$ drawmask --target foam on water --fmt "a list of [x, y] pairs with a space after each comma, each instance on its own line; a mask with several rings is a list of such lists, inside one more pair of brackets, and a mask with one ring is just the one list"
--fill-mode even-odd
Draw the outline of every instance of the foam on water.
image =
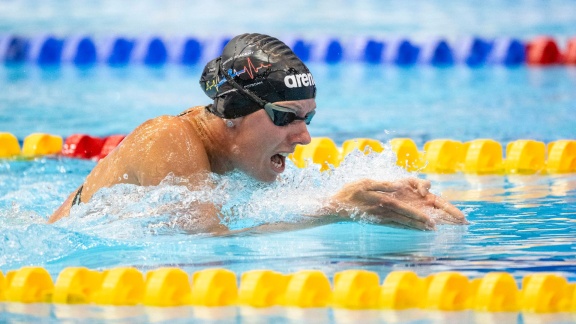
[[293, 241], [294, 234], [279, 234], [277, 247], [272, 249], [266, 234], [253, 237], [240, 236], [225, 238], [213, 237], [207, 234], [189, 234], [178, 225], [198, 218], [195, 206], [204, 202], [214, 203], [221, 207], [221, 221], [232, 229], [249, 228], [268, 223], [305, 223], [309, 215], [320, 209], [324, 201], [339, 190], [344, 183], [367, 177], [383, 180], [392, 180], [413, 175], [395, 165], [395, 156], [391, 153], [365, 155], [354, 151], [339, 167], [320, 173], [319, 166], [314, 165], [298, 170], [290, 161], [277, 183], [267, 184], [258, 182], [239, 172], [213, 177], [210, 186], [194, 192], [181, 185], [182, 179], [170, 175], [158, 186], [145, 187], [125, 184], [101, 189], [90, 201], [71, 208], [71, 216], [52, 224], [45, 223], [49, 216], [83, 181], [94, 165], [93, 161], [49, 157], [28, 161], [2, 161], [0, 165], [0, 211], [0, 269], [7, 270], [33, 264], [44, 265], [54, 274], [64, 266], [72, 264], [98, 268], [137, 263], [155, 265], [169, 263], [179, 264], [192, 257], [203, 262], [196, 265], [202, 267], [211, 262], [224, 262], [218, 254], [234, 255], [233, 260], [243, 260], [249, 255], [261, 253], [271, 266], [279, 266], [272, 262], [275, 258], [306, 254], [315, 255], [310, 249], [324, 249], [323, 234], [308, 237], [306, 244], [284, 248], [283, 240]]
[[[56, 223], [57, 226], [105, 238], [122, 239], [133, 239], [150, 235], [182, 233], [181, 223], [187, 228], [194, 228], [194, 224], [204, 217], [197, 208], [199, 204], [210, 203], [221, 207], [221, 222], [233, 230], [237, 230], [272, 223], [297, 223], [306, 221], [323, 207], [326, 200], [338, 192], [344, 184], [366, 178], [384, 181], [391, 181], [415, 175], [395, 165], [396, 157], [390, 147], [381, 154], [364, 154], [358, 151], [352, 152], [338, 168], [332, 168], [327, 172], [321, 172], [319, 165], [312, 164], [301, 170], [288, 161], [286, 170], [276, 182], [269, 184], [259, 182], [240, 172], [234, 172], [223, 175], [214, 175], [202, 190], [192, 191], [182, 184], [183, 180], [170, 174], [160, 185], [147, 187], [125, 184], [102, 189], [96, 193], [90, 202], [73, 207], [70, 216]], [[361, 215], [355, 215], [366, 221], [370, 219]]]
[[[562, 175], [505, 176], [425, 175], [412, 174], [396, 166], [393, 152], [388, 148], [381, 155], [353, 152], [339, 167], [321, 173], [317, 165], [298, 170], [291, 162], [275, 184], [263, 184], [237, 172], [211, 178], [214, 185], [193, 193], [179, 183], [183, 180], [171, 176], [155, 187], [120, 185], [100, 190], [91, 202], [74, 207], [71, 216], [53, 224], [46, 224], [46, 219], [84, 179], [93, 167], [95, 162], [62, 158], [44, 158], [31, 161], [0, 162], [0, 260], [0, 270], [5, 271], [28, 265], [43, 265], [54, 275], [64, 267], [73, 265], [101, 269], [130, 264], [146, 270], [163, 266], [178, 266], [190, 271], [216, 266], [223, 266], [239, 272], [257, 268], [267, 268], [287, 272], [313, 267], [331, 273], [352, 267], [358, 267], [384, 274], [399, 267], [413, 267], [422, 274], [450, 269], [476, 276], [488, 269], [507, 269], [519, 277], [534, 268], [561, 272], [571, 279], [574, 253], [574, 205], [576, 189], [576, 176]], [[224, 237], [205, 234], [188, 234], [178, 224], [194, 218], [194, 206], [202, 202], [213, 202], [222, 207], [221, 221], [233, 229], [252, 228], [265, 223], [284, 223], [301, 224], [346, 183], [365, 178], [384, 181], [396, 180], [412, 176], [426, 177], [433, 182], [433, 190], [466, 212], [471, 226], [438, 226], [435, 232], [410, 231], [371, 225], [369, 219], [358, 217], [352, 222], [345, 222], [299, 231], [253, 235], [254, 231]]]

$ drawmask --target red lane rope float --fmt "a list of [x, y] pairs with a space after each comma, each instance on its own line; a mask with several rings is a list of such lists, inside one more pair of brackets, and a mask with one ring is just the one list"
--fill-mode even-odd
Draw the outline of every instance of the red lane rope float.
[[74, 134], [67, 138], [62, 149], [62, 155], [70, 157], [85, 159], [95, 159], [99, 160], [105, 157], [115, 148], [116, 148], [125, 137], [124, 135], [113, 135], [105, 138], [95, 137], [84, 134]]
[[105, 139], [97, 137], [93, 137], [88, 135], [82, 134], [75, 134], [65, 139], [65, 140], [62, 150], [62, 155], [70, 157], [80, 158], [85, 159], [89, 159], [99, 155], [101, 151], [105, 141]]
[[98, 159], [102, 159], [104, 158], [113, 150], [120, 144], [125, 137], [125, 135], [111, 135], [105, 139], [103, 146], [98, 156]]
[[558, 46], [553, 38], [544, 36], [538, 37], [531, 41], [527, 45], [527, 50], [526, 61], [528, 65], [550, 65], [559, 64], [563, 62], [563, 56], [560, 51]]
[[571, 65], [576, 65], [576, 37], [572, 38], [568, 41], [568, 43], [567, 48], [565, 56], [565, 63]]

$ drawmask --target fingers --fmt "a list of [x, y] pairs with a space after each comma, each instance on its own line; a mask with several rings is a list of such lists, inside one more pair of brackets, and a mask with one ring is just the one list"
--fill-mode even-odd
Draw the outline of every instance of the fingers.
[[468, 224], [464, 214], [460, 210], [450, 203], [441, 198], [436, 196], [435, 198], [434, 207], [441, 211], [445, 213], [447, 217], [445, 220], [449, 220], [456, 224]]
[[415, 178], [408, 178], [403, 180], [391, 182], [385, 181], [378, 181], [366, 179], [362, 184], [366, 190], [371, 191], [392, 192], [400, 189], [406, 186], [406, 183], [415, 190], [424, 198], [429, 192], [431, 185], [430, 181], [426, 180], [422, 180]]
[[441, 213], [442, 219], [451, 223], [456, 224], [467, 224], [464, 214], [460, 210], [450, 203], [439, 197], [428, 192], [431, 187], [431, 182], [428, 180], [411, 179], [412, 183], [423, 198], [429, 197], [437, 211]]
[[[391, 227], [404, 229], [428, 231], [435, 230], [435, 228], [423, 227], [419, 224], [412, 224], [409, 220], [403, 221], [402, 222], [399, 218], [395, 218], [393, 219], [382, 220], [378, 223], [381, 225], [385, 225]], [[402, 218], [404, 216], [398, 215], [396, 216]]]
[[435, 223], [431, 221], [430, 220], [426, 222], [422, 222], [413, 218], [404, 216], [400, 214], [397, 214], [397, 216], [393, 221], [398, 224], [409, 228], [427, 231], [434, 230], [435, 230]]
[[418, 183], [417, 189], [420, 194], [422, 197], [426, 197], [429, 193], [429, 191], [431, 187], [431, 182], [428, 180], [420, 180]]
[[428, 180], [424, 180], [416, 178], [409, 178], [408, 181], [412, 187], [413, 188], [423, 197], [426, 197], [429, 192], [429, 190], [431, 187], [431, 182]]
[[413, 229], [425, 231], [435, 230], [435, 226], [434, 223], [426, 223], [403, 215], [389, 210], [383, 207], [378, 211], [371, 211], [370, 214], [372, 215], [376, 215], [377, 223], [383, 225], [391, 226], [408, 229]]
[[[392, 182], [371, 180], [365, 179], [354, 184], [355, 193], [352, 197], [351, 204], [356, 206], [374, 216], [382, 223], [393, 223], [401, 226], [424, 230], [435, 230], [435, 221], [430, 217], [429, 212], [438, 217], [433, 217], [442, 223], [459, 224], [467, 224], [464, 214], [453, 205], [429, 192], [431, 181], [411, 178]], [[434, 209], [425, 213], [428, 208]]]
[[453, 205], [441, 198], [437, 196], [436, 197], [434, 204], [435, 207], [444, 211], [451, 215], [459, 218], [463, 218], [464, 216], [462, 212], [457, 208]]
[[371, 212], [376, 216], [380, 216], [385, 217], [394, 222], [413, 228], [424, 230], [431, 230], [435, 229], [435, 223], [422, 211], [403, 202], [381, 194], [380, 199], [379, 208]]
[[370, 180], [366, 179], [364, 185], [363, 183], [364, 187], [367, 191], [371, 191], [392, 192], [396, 190], [397, 190], [397, 186], [394, 183], [386, 181], [380, 181]]

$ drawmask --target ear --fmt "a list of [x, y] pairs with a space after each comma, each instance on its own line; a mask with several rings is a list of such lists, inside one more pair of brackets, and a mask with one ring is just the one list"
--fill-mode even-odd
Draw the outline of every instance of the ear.
[[228, 119], [231, 120], [233, 122], [236, 127], [240, 125], [244, 120], [247, 116], [242, 116], [244, 117], [239, 117], [232, 119]]

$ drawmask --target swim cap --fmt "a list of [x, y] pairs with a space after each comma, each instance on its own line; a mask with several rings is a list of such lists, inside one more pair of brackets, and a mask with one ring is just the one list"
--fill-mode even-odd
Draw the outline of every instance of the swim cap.
[[200, 85], [204, 91], [215, 103], [207, 108], [214, 114], [223, 118], [235, 118], [245, 116], [263, 108], [266, 102], [288, 101], [315, 98], [316, 92], [315, 82], [309, 70], [306, 66], [287, 45], [273, 37], [256, 33], [252, 34], [243, 34], [235, 37], [227, 43], [222, 52], [221, 56], [207, 63], [200, 79]]

